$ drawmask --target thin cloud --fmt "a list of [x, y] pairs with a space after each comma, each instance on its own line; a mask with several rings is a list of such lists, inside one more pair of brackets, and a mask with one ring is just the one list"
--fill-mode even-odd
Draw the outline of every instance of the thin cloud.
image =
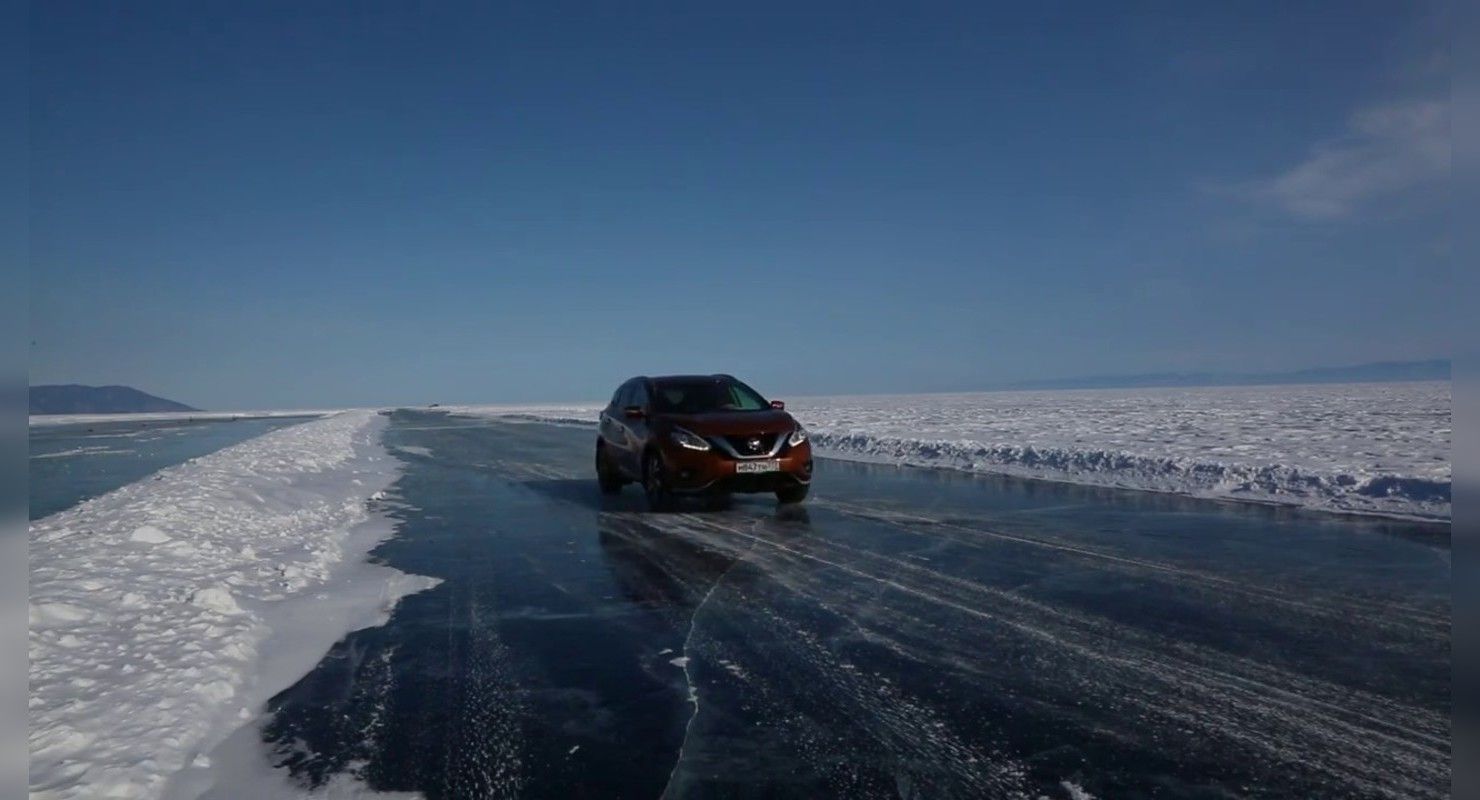
[[1441, 100], [1416, 100], [1368, 108], [1354, 114], [1345, 135], [1315, 145], [1306, 159], [1278, 175], [1254, 183], [1246, 187], [1248, 196], [1305, 219], [1324, 220], [1346, 218], [1373, 200], [1443, 181], [1449, 175], [1451, 159], [1449, 103]]

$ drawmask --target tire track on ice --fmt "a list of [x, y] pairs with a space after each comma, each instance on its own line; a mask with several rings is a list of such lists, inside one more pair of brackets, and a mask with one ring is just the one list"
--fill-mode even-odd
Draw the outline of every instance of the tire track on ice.
[[[1077, 616], [905, 562], [855, 550], [837, 542], [805, 541], [824, 552], [807, 552], [713, 520], [690, 516], [673, 516], [654, 525], [673, 533], [695, 535], [723, 551], [726, 534], [785, 554], [785, 558], [768, 558], [763, 550], [753, 549], [752, 563], [771, 577], [814, 595], [837, 591], [817, 584], [812, 570], [786, 563], [786, 558], [816, 563], [1013, 632], [1087, 664], [1110, 670], [1124, 697], [1146, 715], [1254, 749], [1286, 765], [1308, 772], [1314, 766], [1328, 778], [1374, 797], [1440, 796], [1448, 781], [1448, 729], [1430, 714], [1278, 671], [1270, 671], [1186, 646], [1172, 648], [1125, 628]], [[844, 563], [849, 555], [863, 562], [878, 561], [890, 571], [881, 576], [864, 565]], [[988, 611], [993, 602], [1007, 607], [1011, 614]], [[1229, 665], [1251, 671], [1243, 675], [1228, 670]], [[1185, 712], [1175, 706], [1179, 703], [1203, 713]], [[1172, 658], [1157, 654], [1170, 648]]]
[[[814, 504], [851, 517], [893, 526], [908, 533], [927, 537], [928, 533], [908, 526], [917, 525], [968, 536], [947, 536], [951, 541], [969, 546], [981, 546], [972, 539], [979, 537], [1054, 550], [1132, 570], [1145, 570], [1165, 575], [1173, 579], [1206, 586], [1216, 586], [1221, 590], [1337, 620], [1348, 619], [1354, 607], [1379, 615], [1369, 621], [1410, 627], [1414, 624], [1447, 630], [1450, 621], [1444, 616], [1422, 609], [1396, 604], [1374, 602], [1361, 597], [1347, 596], [1340, 598], [1341, 608], [1317, 604], [1274, 587], [1257, 586], [1188, 567], [1128, 557], [1090, 547], [983, 528], [935, 518], [839, 501], [818, 499]], [[1407, 619], [1393, 619], [1394, 613]]]
[[[450, 797], [517, 798], [526, 783], [520, 745], [521, 729], [519, 719], [522, 708], [509, 671], [505, 649], [492, 625], [484, 622], [480, 601], [471, 595], [451, 606], [448, 630], [451, 674], [454, 678], [456, 704], [444, 755], [443, 791]], [[459, 631], [465, 631], [465, 641], [458, 642]]]

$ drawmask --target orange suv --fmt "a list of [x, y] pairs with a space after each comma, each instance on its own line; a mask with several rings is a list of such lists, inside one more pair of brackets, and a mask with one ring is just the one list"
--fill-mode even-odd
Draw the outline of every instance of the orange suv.
[[758, 392], [730, 375], [634, 377], [621, 385], [601, 414], [594, 464], [602, 493], [615, 494], [628, 482], [642, 485], [651, 509], [662, 510], [670, 508], [676, 495], [726, 495], [733, 492], [774, 492], [781, 504], [801, 503], [807, 496], [814, 466], [807, 431], [786, 412], [782, 401], [766, 401]]

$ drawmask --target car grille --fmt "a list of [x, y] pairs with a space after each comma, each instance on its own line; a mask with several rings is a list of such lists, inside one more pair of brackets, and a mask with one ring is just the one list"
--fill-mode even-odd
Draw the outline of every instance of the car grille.
[[723, 437], [734, 450], [738, 454], [742, 456], [762, 456], [770, 453], [779, 434], [771, 433], [730, 436]]

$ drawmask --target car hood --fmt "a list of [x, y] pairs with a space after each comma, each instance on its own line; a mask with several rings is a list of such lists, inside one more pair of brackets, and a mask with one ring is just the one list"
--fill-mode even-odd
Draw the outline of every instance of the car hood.
[[663, 420], [702, 436], [737, 435], [790, 432], [797, 426], [791, 415], [783, 411], [772, 410], [725, 413], [712, 413], [692, 415], [671, 414], [662, 416]]

